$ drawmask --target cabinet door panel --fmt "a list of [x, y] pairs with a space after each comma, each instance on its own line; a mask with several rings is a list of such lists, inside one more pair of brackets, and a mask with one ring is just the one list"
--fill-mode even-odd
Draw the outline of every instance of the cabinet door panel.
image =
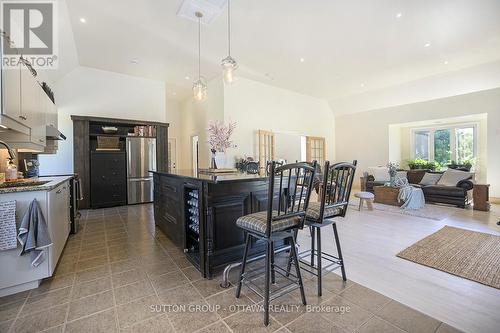
[[2, 69], [2, 97], [3, 101], [2, 113], [7, 116], [13, 120], [20, 122], [21, 121], [20, 117], [19, 119], [21, 107], [21, 70], [18, 64], [17, 68]]
[[250, 213], [250, 194], [231, 198], [226, 197], [219, 202], [215, 201], [209, 206], [211, 206], [213, 226], [213, 242], [214, 250], [216, 251], [244, 244], [245, 238], [243, 230], [236, 225], [236, 220], [240, 217]]
[[67, 181], [48, 193], [48, 217], [49, 231], [53, 244], [51, 249], [50, 262], [50, 274], [54, 271], [67, 239], [69, 232], [69, 186]]

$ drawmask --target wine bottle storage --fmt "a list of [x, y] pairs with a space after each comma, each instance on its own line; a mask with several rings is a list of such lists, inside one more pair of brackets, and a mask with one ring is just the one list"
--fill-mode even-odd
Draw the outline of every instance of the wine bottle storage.
[[200, 225], [199, 220], [200, 222], [199, 209], [199, 194], [197, 189], [186, 189], [187, 193], [186, 198], [186, 208], [187, 214], [186, 219], [188, 231], [192, 232], [199, 238], [200, 229]]

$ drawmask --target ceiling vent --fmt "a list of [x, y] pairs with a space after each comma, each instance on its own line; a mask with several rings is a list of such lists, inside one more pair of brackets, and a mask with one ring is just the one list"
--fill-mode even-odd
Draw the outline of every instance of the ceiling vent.
[[177, 13], [177, 16], [191, 20], [198, 23], [198, 19], [194, 13], [198, 12], [204, 13], [201, 21], [204, 24], [210, 24], [220, 15], [227, 3], [227, 0], [184, 0]]

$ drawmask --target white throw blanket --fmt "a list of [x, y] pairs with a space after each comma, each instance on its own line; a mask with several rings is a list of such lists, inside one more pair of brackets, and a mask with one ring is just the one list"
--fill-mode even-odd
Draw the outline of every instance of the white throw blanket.
[[425, 198], [422, 189], [409, 185], [407, 178], [396, 178], [395, 185], [400, 188], [398, 198], [398, 202], [403, 202], [401, 208], [406, 209], [410, 209], [415, 210], [423, 208], [425, 205]]

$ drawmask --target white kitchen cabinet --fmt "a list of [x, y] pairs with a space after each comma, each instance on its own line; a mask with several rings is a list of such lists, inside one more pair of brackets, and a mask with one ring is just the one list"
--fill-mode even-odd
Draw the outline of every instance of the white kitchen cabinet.
[[19, 65], [14, 68], [3, 68], [1, 73], [2, 77], [2, 97], [3, 101], [2, 114], [8, 117], [17, 122], [22, 122], [21, 115], [21, 70]]
[[47, 190], [16, 192], [0, 194], [0, 201], [5, 201], [16, 200], [16, 218], [17, 226], [19, 227], [20, 220], [32, 201], [36, 199], [46, 220], [48, 229], [53, 245], [43, 250], [44, 261], [37, 267], [31, 266], [31, 255], [18, 256], [22, 248], [19, 242], [16, 249], [0, 251], [0, 297], [22, 291], [38, 287], [41, 279], [49, 277], [53, 274], [63, 250], [70, 232], [70, 217], [69, 210], [70, 208], [69, 177], [60, 178], [52, 180], [58, 184], [55, 188], [49, 183], [47, 184]]
[[47, 220], [51, 221], [49, 227], [49, 231], [53, 244], [52, 248], [50, 250], [50, 257], [49, 270], [52, 275], [70, 232], [70, 215], [69, 208], [70, 210], [69, 193], [69, 183], [65, 182], [47, 193], [48, 216]]
[[42, 102], [46, 101], [42, 97], [42, 93], [45, 94], [35, 78], [27, 66], [22, 61], [20, 65], [21, 69], [21, 119], [31, 130], [30, 139], [31, 143], [44, 147], [46, 138], [46, 129], [45, 108]]

